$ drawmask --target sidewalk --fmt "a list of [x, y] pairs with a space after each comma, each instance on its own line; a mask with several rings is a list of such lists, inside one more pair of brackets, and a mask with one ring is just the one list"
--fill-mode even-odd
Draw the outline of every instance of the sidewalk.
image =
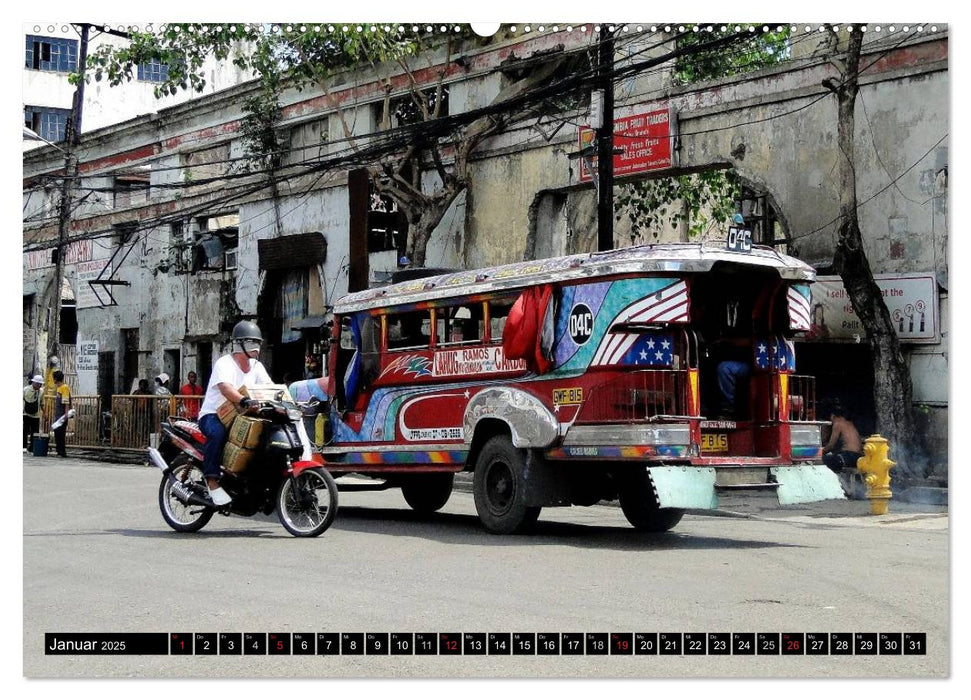
[[[935, 489], [943, 492], [945, 504], [905, 501], [899, 497], [908, 493], [895, 489], [892, 482], [891, 488], [894, 493], [887, 514], [882, 516], [871, 516], [869, 500], [832, 500], [798, 505], [780, 506], [774, 494], [764, 492], [730, 493], [719, 497], [719, 507], [714, 510], [689, 510], [690, 515], [712, 517], [801, 520], [821, 524], [830, 519], [837, 523], [852, 518], [872, 524], [884, 524], [925, 520], [946, 524], [948, 519], [948, 507], [946, 503], [946, 489]], [[45, 457], [35, 457], [29, 453], [23, 453], [24, 468], [41, 468], [57, 466], [83, 467], [93, 464], [151, 468], [147, 464], [147, 458], [141, 453], [115, 453], [108, 451], [87, 451], [68, 448], [68, 458], [60, 458], [52, 453]], [[472, 472], [460, 472], [455, 475], [455, 490], [467, 493], [472, 493]], [[616, 500], [601, 505], [620, 507]], [[929, 487], [917, 486], [907, 490], [924, 489]]]
[[[798, 505], [780, 506], [774, 494], [763, 492], [753, 492], [744, 494], [734, 493], [719, 496], [719, 507], [714, 510], [688, 510], [690, 514], [699, 516], [771, 519], [803, 519], [807, 520], [859, 518], [872, 521], [874, 524], [927, 519], [947, 521], [948, 509], [947, 505], [907, 502], [899, 499], [896, 491], [885, 516], [871, 516], [870, 502], [866, 500], [831, 500]], [[467, 492], [472, 491], [472, 474], [467, 472], [456, 474], [455, 489]], [[619, 507], [617, 500], [601, 504]]]

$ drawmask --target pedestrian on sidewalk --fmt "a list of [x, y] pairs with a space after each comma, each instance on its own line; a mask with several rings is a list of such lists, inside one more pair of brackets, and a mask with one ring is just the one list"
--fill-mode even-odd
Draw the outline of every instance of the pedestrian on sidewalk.
[[24, 452], [30, 451], [34, 434], [39, 431], [41, 406], [43, 399], [43, 377], [37, 373], [23, 389], [23, 410]]
[[[69, 411], [71, 407], [71, 393], [69, 388], [64, 381], [64, 375], [62, 371], [58, 370], [53, 372], [52, 377], [54, 381], [55, 389], [54, 414], [53, 418], [55, 422]], [[60, 457], [67, 457], [66, 450], [66, 433], [68, 425], [68, 421], [66, 419], [60, 427], [54, 429], [54, 433], [56, 449], [56, 454]]]

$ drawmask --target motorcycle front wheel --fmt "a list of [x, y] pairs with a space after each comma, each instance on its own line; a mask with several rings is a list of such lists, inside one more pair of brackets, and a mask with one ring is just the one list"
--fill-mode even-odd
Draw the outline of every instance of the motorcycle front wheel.
[[167, 475], [163, 476], [159, 490], [159, 505], [163, 518], [170, 527], [178, 532], [196, 532], [205, 526], [211, 519], [215, 512], [212, 508], [184, 503], [172, 491], [174, 480], [183, 483], [188, 490], [203, 496], [207, 489], [202, 469], [197, 463], [187, 460], [181, 455], [176, 458], [171, 476]]
[[332, 476], [324, 468], [311, 468], [303, 471], [296, 477], [288, 478], [283, 481], [278, 494], [277, 505], [278, 516], [282, 525], [293, 535], [299, 537], [315, 537], [323, 533], [332, 523], [336, 516], [338, 507], [338, 493], [336, 484]]

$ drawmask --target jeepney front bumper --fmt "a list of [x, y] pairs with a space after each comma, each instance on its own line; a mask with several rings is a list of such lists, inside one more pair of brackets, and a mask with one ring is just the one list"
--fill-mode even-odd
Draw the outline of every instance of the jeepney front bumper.
[[781, 506], [835, 499], [846, 499], [842, 487], [836, 474], [824, 465], [806, 464], [800, 465], [757, 467], [735, 467], [653, 466], [648, 469], [661, 508], [715, 509], [719, 506], [718, 493], [765, 491], [774, 491]]

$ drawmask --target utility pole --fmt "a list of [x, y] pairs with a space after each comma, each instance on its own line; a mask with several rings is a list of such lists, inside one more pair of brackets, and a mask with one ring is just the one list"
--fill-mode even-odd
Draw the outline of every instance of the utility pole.
[[64, 149], [65, 158], [64, 173], [61, 186], [58, 222], [58, 240], [55, 252], [55, 274], [53, 282], [53, 292], [55, 301], [53, 317], [49, 326], [48, 345], [48, 358], [59, 353], [60, 321], [62, 309], [62, 291], [65, 253], [71, 217], [74, 188], [78, 170], [78, 161], [74, 152], [79, 142], [84, 98], [85, 74], [90, 24], [81, 24], [78, 70], [81, 78], [77, 84], [73, 100], [71, 113], [66, 123]]
[[612, 74], [613, 72], [615, 36], [606, 25], [601, 25], [600, 41], [598, 49], [597, 73], [599, 90], [602, 94], [602, 116], [600, 126], [596, 129], [598, 193], [598, 250], [602, 251], [614, 249], [613, 220], [613, 161], [614, 95]]

